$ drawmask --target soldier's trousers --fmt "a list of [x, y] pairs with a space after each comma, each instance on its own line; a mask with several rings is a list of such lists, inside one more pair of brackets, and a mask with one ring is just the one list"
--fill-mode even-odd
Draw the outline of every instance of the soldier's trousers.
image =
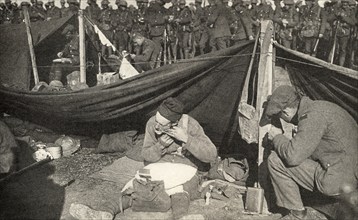
[[340, 66], [344, 66], [346, 58], [347, 52], [346, 54], [348, 42], [349, 40], [349, 36], [343, 36], [341, 37], [337, 37], [339, 48], [339, 64]]
[[[276, 202], [278, 206], [286, 208], [290, 210], [298, 210], [304, 207], [301, 197], [299, 187], [300, 186], [310, 191], [317, 190], [323, 193], [325, 190], [320, 181], [320, 177], [324, 175], [324, 171], [319, 163], [310, 159], [307, 159], [302, 163], [298, 166], [292, 167], [286, 167], [283, 162], [278, 155], [274, 152], [272, 152], [268, 159], [268, 167], [276, 197]], [[332, 182], [333, 187], [336, 183]], [[337, 192], [339, 187], [337, 186]]]
[[196, 45], [199, 47], [200, 53], [200, 54], [204, 54], [204, 49], [206, 46], [207, 41], [208, 43], [209, 37], [209, 36], [207, 32], [205, 31], [196, 31], [195, 33], [194, 31]]
[[304, 37], [305, 50], [304, 53], [309, 54], [311, 55], [313, 51], [317, 38], [313, 37]]

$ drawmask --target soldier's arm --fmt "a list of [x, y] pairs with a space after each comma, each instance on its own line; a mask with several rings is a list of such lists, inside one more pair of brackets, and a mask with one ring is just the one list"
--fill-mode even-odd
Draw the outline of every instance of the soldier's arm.
[[188, 138], [187, 143], [186, 143], [182, 146], [187, 149], [191, 154], [201, 161], [205, 163], [209, 163], [215, 161], [217, 157], [217, 151], [216, 147], [209, 138], [205, 134], [203, 129], [198, 122], [193, 120], [189, 123], [188, 130]]
[[244, 27], [246, 34], [247, 37], [252, 36], [253, 36], [252, 26], [252, 22], [250, 18], [246, 16], [242, 16], [242, 23]]
[[145, 62], [149, 61], [151, 56], [153, 53], [154, 49], [154, 45], [149, 45], [151, 46], [147, 46], [143, 51], [141, 55], [137, 55], [135, 58], [135, 61], [138, 62]]
[[153, 116], [147, 123], [146, 126], [144, 139], [143, 146], [141, 154], [145, 161], [150, 162], [156, 162], [160, 160], [162, 155], [162, 146], [155, 136], [154, 128], [155, 124], [155, 120]]
[[344, 16], [341, 17], [343, 21], [347, 23], [352, 26], [354, 26], [356, 23], [356, 18], [352, 15], [354, 14], [346, 14], [348, 15]]
[[286, 136], [282, 135], [278, 135], [273, 138], [273, 142], [275, 150], [282, 159], [290, 166], [295, 166], [299, 165], [306, 159], [311, 156], [317, 147], [321, 140], [325, 132], [327, 125], [325, 118], [318, 112], [313, 112], [301, 117], [300, 121], [299, 121], [297, 134], [290, 140]]
[[294, 12], [292, 19], [292, 21], [291, 19], [288, 23], [288, 27], [292, 27], [290, 28], [296, 27], [299, 23], [299, 16], [298, 12]]

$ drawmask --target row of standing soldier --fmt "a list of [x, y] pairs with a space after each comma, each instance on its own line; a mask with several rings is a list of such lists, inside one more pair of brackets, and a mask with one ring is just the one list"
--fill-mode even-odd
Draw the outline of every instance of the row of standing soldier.
[[[283, 6], [279, 1], [275, 1], [276, 10], [271, 6], [272, 2], [262, 1], [260, 5], [254, 0], [234, 0], [231, 8], [226, 0], [209, 0], [209, 5], [203, 5], [201, 0], [195, 0], [195, 3], [187, 6], [185, 0], [173, 0], [170, 8], [164, 8], [165, 0], [155, 0], [149, 4], [148, 0], [137, 0], [138, 9], [130, 8], [125, 0], [116, 0], [117, 9], [113, 10], [110, 6], [108, 0], [102, 0], [100, 9], [95, 0], [89, 0], [85, 12], [100, 28], [120, 52], [124, 50], [140, 54], [140, 49], [131, 44], [131, 37], [133, 33], [138, 33], [155, 42], [160, 52], [158, 57], [159, 63], [170, 63], [177, 60], [177, 55], [181, 59], [185, 59], [208, 52], [225, 48], [239, 43], [244, 40], [252, 40], [259, 29], [262, 20], [273, 20], [276, 28], [276, 39], [285, 46], [333, 62], [334, 54], [338, 54], [337, 63], [341, 66], [345, 65], [348, 52], [351, 63], [353, 63], [357, 37], [356, 36], [357, 15], [356, 4], [353, 0], [342, 0], [338, 2], [334, 0], [326, 3], [324, 8], [320, 7], [315, 0], [306, 0], [306, 4], [302, 5], [291, 0], [283, 0]], [[54, 6], [53, 0], [49, 0], [47, 9], [44, 9], [42, 1], [32, 0], [30, 15], [31, 21], [48, 20], [66, 16], [71, 13], [76, 13], [79, 8], [79, 3], [75, 0], [67, 0], [69, 7], [64, 7], [65, 1], [61, 0], [61, 9]], [[6, 0], [1, 12], [1, 23], [17, 23], [22, 21], [21, 11], [10, 0]], [[107, 56], [113, 53], [110, 48], [102, 46], [102, 55]], [[348, 48], [347, 45], [354, 45]]]

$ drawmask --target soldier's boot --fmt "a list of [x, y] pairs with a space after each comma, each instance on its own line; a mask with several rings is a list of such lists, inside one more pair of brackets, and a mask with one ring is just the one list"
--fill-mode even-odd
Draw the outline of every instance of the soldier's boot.
[[185, 49], [184, 52], [184, 59], [189, 59], [190, 57], [189, 58], [190, 53], [189, 55], [189, 49]]
[[181, 49], [179, 50], [180, 58], [181, 59], [185, 59], [183, 51], [183, 49]]
[[190, 203], [190, 197], [188, 193], [186, 192], [182, 192], [180, 193], [176, 193], [172, 195], [171, 194], [171, 199], [172, 211], [174, 219], [179, 219], [186, 215], [187, 215]]

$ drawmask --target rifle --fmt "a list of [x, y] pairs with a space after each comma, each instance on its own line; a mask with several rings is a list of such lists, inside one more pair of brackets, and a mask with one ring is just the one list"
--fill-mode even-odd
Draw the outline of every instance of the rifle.
[[350, 40], [351, 43], [347, 45], [352, 45], [352, 47], [350, 47], [351, 51], [350, 56], [349, 67], [352, 68], [354, 64], [355, 56], [356, 45], [357, 41], [356, 36], [357, 38], [356, 33], [356, 27], [352, 27], [351, 29], [351, 33]]
[[160, 44], [160, 51], [158, 56], [157, 59], [155, 66], [155, 68], [157, 68], [161, 66], [161, 57], [163, 52], [163, 48]]
[[338, 27], [340, 23], [338, 19], [335, 29], [335, 30], [333, 42], [333, 46], [330, 52], [328, 57], [328, 61], [332, 64], [334, 60], [335, 53], [337, 41], [337, 33]]
[[164, 44], [163, 42], [164, 51], [163, 62], [165, 66], [167, 63], [167, 36], [166, 27], [164, 30]]
[[317, 39], [312, 53], [312, 56], [316, 57], [317, 50], [319, 42], [320, 39], [318, 37]]

